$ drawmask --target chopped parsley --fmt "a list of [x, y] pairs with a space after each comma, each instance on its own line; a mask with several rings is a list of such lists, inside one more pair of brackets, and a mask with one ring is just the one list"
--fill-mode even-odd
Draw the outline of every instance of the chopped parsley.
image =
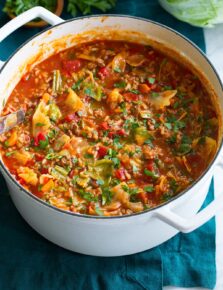
[[167, 129], [171, 130], [172, 128], [172, 124], [170, 123], [166, 123], [168, 122], [164, 123], [164, 125]]
[[114, 67], [114, 72], [121, 73], [121, 69], [117, 67], [115, 69]]
[[112, 200], [112, 192], [108, 189], [110, 188], [106, 188], [106, 187], [102, 189], [102, 205], [104, 205], [109, 204]]
[[46, 124], [42, 123], [39, 122], [35, 124], [35, 126], [39, 127], [46, 126], [44, 125]]
[[154, 187], [152, 186], [145, 186], [144, 189], [146, 192], [150, 193], [154, 191]]
[[122, 82], [118, 82], [114, 84], [114, 87], [117, 88], [125, 88], [127, 84], [126, 83], [125, 81], [120, 81]]
[[98, 197], [93, 195], [92, 193], [84, 191], [83, 189], [80, 189], [78, 192], [79, 195], [86, 200], [91, 202], [92, 201], [96, 202], [98, 201]]
[[8, 157], [15, 153], [17, 151], [9, 151], [11, 152], [7, 152], [6, 151], [5, 156]]
[[156, 173], [147, 169], [144, 169], [144, 173], [148, 176], [149, 176], [155, 179], [159, 177], [155, 174]]
[[85, 78], [82, 78], [78, 80], [72, 87], [73, 90], [80, 90], [81, 85], [84, 79]]
[[132, 89], [128, 91], [132, 93], [134, 94], [138, 94], [136, 95], [140, 94], [140, 91], [138, 90]]
[[155, 82], [155, 78], [151, 77], [150, 78], [149, 76], [148, 81], [150, 84], [154, 84]]

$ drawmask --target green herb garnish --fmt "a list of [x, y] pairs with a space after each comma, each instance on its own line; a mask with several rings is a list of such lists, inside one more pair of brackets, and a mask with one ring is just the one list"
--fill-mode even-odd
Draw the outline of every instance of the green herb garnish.
[[16, 16], [36, 6], [42, 6], [53, 12], [55, 11], [57, 5], [57, 1], [55, 0], [33, 0], [29, 1], [19, 0], [6, 0], [5, 3], [5, 5], [3, 11], [7, 13], [8, 14], [12, 14]]
[[115, 6], [116, 2], [116, 0], [68, 0], [68, 3], [67, 10], [73, 17], [77, 16], [78, 11], [79, 11], [84, 15], [89, 14], [92, 12], [92, 8], [95, 8], [100, 10], [103, 12], [105, 12]]
[[154, 84], [155, 82], [155, 78], [151, 77], [150, 78], [149, 76], [148, 81], [150, 84]]
[[102, 191], [102, 205], [109, 204], [112, 200], [112, 192], [108, 189], [110, 188], [103, 188]]
[[45, 149], [49, 144], [49, 141], [47, 136], [45, 136], [45, 140], [40, 140], [39, 143], [38, 147], [41, 149]]
[[9, 151], [11, 152], [7, 152], [6, 151], [5, 156], [8, 157], [15, 153], [17, 151]]
[[125, 88], [127, 84], [126, 83], [125, 81], [120, 81], [122, 82], [115, 83], [114, 86], [116, 88]]
[[150, 193], [154, 191], [154, 187], [152, 186], [145, 186], [144, 189], [146, 192]]
[[92, 201], [96, 202], [97, 200], [98, 202], [98, 197], [93, 195], [92, 193], [84, 191], [85, 190], [80, 189], [78, 192], [78, 193], [82, 198], [86, 199], [86, 200], [91, 202]]
[[164, 125], [167, 129], [171, 130], [172, 128], [172, 124], [170, 123], [164, 123]]
[[114, 72], [121, 73], [121, 69], [117, 67], [115, 69], [114, 67]]
[[144, 173], [148, 176], [149, 176], [155, 179], [159, 177], [154, 173], [156, 172], [153, 172], [147, 169], [144, 169]]
[[82, 78], [78, 80], [72, 87], [73, 90], [80, 90], [81, 83], [83, 82], [84, 78]]
[[35, 124], [35, 126], [39, 127], [46, 126], [44, 125], [46, 124], [42, 123], [39, 122]]

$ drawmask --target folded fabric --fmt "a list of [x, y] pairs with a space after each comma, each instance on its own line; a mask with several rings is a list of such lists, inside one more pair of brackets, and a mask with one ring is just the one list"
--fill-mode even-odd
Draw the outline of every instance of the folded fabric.
[[[215, 257], [215, 220], [213, 219], [192, 233], [188, 234], [179, 234], [159, 247], [134, 255], [112, 258], [103, 258], [80, 255], [63, 249], [47, 241], [28, 226], [18, 213], [11, 201], [4, 180], [0, 176], [0, 184], [1, 188], [0, 199], [0, 289], [9, 290], [63, 290], [96, 290], [100, 289], [113, 290], [161, 290], [164, 285], [173, 285], [185, 287], [199, 286], [213, 289], [216, 280]], [[179, 22], [161, 8], [157, 1], [140, 0], [134, 1], [118, 0], [116, 8], [110, 13], [128, 14], [148, 18], [167, 25], [179, 31], [193, 41], [204, 50], [205, 46], [202, 29], [192, 27], [187, 24]], [[8, 58], [11, 53], [21, 44], [30, 37], [41, 30], [22, 28], [7, 39], [0, 46], [0, 57]], [[204, 205], [212, 200], [214, 191], [213, 181]], [[0, 12], [0, 27], [9, 19]], [[64, 11], [62, 18], [70, 18], [68, 14]], [[4, 1], [0, 0], [3, 6]]]

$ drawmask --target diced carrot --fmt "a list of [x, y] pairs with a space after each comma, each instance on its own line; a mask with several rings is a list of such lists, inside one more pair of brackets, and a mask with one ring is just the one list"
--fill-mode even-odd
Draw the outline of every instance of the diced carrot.
[[17, 131], [13, 131], [11, 134], [11, 135], [7, 141], [5, 142], [7, 142], [7, 146], [10, 146], [8, 147], [13, 146], [16, 144], [17, 140]]
[[108, 130], [109, 128], [108, 122], [103, 122], [99, 124], [99, 129], [104, 130]]
[[123, 94], [124, 98], [127, 102], [138, 101], [139, 97], [140, 96], [131, 92], [128, 92]]
[[43, 180], [43, 184], [47, 184], [49, 180], [49, 178], [50, 177], [44, 176]]
[[42, 192], [48, 192], [54, 187], [54, 183], [52, 179], [48, 181], [41, 189]]
[[137, 196], [144, 204], [148, 202], [148, 196], [145, 192], [141, 192], [137, 194]]
[[46, 94], [43, 94], [42, 98], [46, 104], [48, 103], [50, 99], [50, 95], [48, 93], [44, 93]]
[[151, 88], [146, 84], [139, 84], [138, 89], [140, 92], [144, 94], [145, 92], [145, 94], [150, 92]]

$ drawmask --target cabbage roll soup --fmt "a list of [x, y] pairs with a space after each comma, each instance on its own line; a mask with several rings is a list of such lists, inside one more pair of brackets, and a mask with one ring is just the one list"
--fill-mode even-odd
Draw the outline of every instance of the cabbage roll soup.
[[13, 91], [2, 112], [3, 116], [21, 109], [25, 110], [25, 121], [14, 128], [0, 136], [1, 152], [4, 163], [12, 175], [25, 189], [54, 207], [81, 214], [105, 216], [118, 216], [131, 214], [153, 208], [168, 201], [191, 185], [206, 169], [216, 153], [219, 133], [219, 118], [210, 94], [197, 74], [192, 72], [187, 65], [177, 61], [177, 57], [168, 56], [150, 46], [121, 41], [94, 41], [73, 47], [54, 55], [37, 65], [24, 75]]

